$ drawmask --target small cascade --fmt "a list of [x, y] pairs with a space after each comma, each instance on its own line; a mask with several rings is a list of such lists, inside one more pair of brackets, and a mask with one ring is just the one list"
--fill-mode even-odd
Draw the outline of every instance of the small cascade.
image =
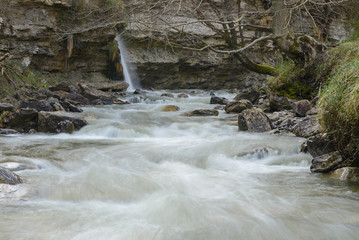
[[136, 88], [140, 88], [140, 85], [137, 80], [137, 76], [135, 72], [133, 70], [129, 61], [129, 56], [126, 45], [124, 43], [119, 34], [116, 38], [118, 45], [119, 50], [121, 55], [121, 61], [123, 68], [123, 73], [125, 82], [129, 84], [129, 86], [127, 90], [129, 92], [133, 92]]

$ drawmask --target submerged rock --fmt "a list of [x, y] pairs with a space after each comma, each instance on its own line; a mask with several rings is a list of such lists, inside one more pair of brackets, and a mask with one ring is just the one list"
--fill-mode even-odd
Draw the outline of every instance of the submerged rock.
[[253, 106], [251, 102], [247, 100], [240, 100], [236, 101], [233, 101], [228, 103], [225, 107], [226, 114], [227, 113], [240, 113], [245, 110], [253, 108]]
[[160, 95], [162, 96], [160, 97], [167, 97], [174, 98], [174, 95], [170, 93], [164, 93]]
[[21, 178], [19, 176], [8, 169], [6, 168], [0, 167], [0, 184], [7, 184], [14, 185], [19, 184], [23, 182]]
[[327, 173], [333, 170], [339, 166], [343, 161], [343, 160], [340, 154], [336, 151], [331, 153], [320, 156], [317, 157], [312, 160], [312, 164], [310, 168], [310, 171], [316, 173]]
[[220, 113], [216, 110], [208, 109], [199, 109], [185, 114], [187, 115], [185, 116], [191, 116], [189, 117], [198, 116], [218, 116], [219, 114]]
[[181, 109], [177, 106], [173, 105], [166, 105], [168, 106], [164, 106], [162, 110], [165, 112], [171, 112], [178, 111]]
[[83, 127], [87, 125], [87, 121], [82, 118], [78, 116], [71, 113], [65, 112], [39, 112], [38, 125], [38, 131], [40, 132], [57, 133], [65, 132], [66, 133], [70, 133], [74, 130], [79, 130]]
[[181, 93], [176, 96], [179, 98], [189, 98], [188, 94], [184, 93]]
[[272, 130], [271, 125], [269, 120], [265, 113], [260, 109], [247, 109], [240, 113], [238, 117], [238, 127], [240, 131], [261, 132], [266, 132]]

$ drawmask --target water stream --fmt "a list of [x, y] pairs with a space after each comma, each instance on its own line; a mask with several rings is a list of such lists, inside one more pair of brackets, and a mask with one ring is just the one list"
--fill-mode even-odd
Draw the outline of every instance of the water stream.
[[[21, 162], [33, 168], [16, 172], [26, 180], [22, 186], [28, 193], [12, 199], [0, 199], [0, 240], [46, 239], [67, 240], [110, 239], [137, 240], [206, 240], [271, 239], [275, 240], [302, 239], [357, 239], [359, 232], [358, 186], [309, 173], [310, 156], [298, 152], [302, 139], [291, 136], [280, 136], [239, 132], [234, 124], [236, 116], [223, 113], [216, 117], [184, 117], [183, 112], [201, 108], [214, 108], [209, 103], [209, 92], [189, 92], [190, 97], [186, 99], [160, 97], [162, 91], [150, 93], [136, 104], [87, 107], [83, 114], [91, 124], [72, 135], [65, 134], [51, 135], [44, 134], [0, 136], [0, 162]], [[177, 112], [163, 112], [162, 108], [168, 104], [175, 104], [182, 109]], [[218, 96], [230, 98], [235, 96], [224, 92], [217, 92]]]

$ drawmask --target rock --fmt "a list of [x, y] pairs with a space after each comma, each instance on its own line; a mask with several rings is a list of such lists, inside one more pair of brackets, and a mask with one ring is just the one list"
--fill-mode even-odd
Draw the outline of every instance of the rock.
[[0, 135], [13, 134], [17, 134], [18, 132], [18, 131], [11, 129], [6, 129], [0, 128]]
[[275, 150], [271, 148], [267, 147], [261, 147], [263, 148], [258, 148], [252, 151], [242, 153], [237, 156], [242, 157], [243, 157], [247, 159], [252, 159], [257, 160], [262, 159], [267, 157], [271, 154], [278, 154], [278, 150]]
[[92, 84], [90, 85], [98, 90], [99, 90], [107, 92], [119, 92], [126, 91], [129, 86], [129, 84], [125, 82], [117, 81], [119, 82], [104, 82], [96, 84]]
[[[82, 118], [78, 116], [71, 113], [65, 112], [39, 112], [38, 123], [38, 131], [41, 132], [58, 133], [63, 132], [68, 133], [72, 132], [71, 129], [78, 130], [87, 125], [87, 122]], [[70, 123], [70, 121], [73, 125], [73, 128]]]
[[269, 106], [271, 111], [280, 111], [284, 110], [289, 109], [291, 108], [289, 102], [287, 98], [282, 96], [279, 96], [275, 94], [268, 88], [265, 89], [269, 102]]
[[317, 115], [319, 112], [318, 108], [314, 107], [305, 114], [307, 115]]
[[9, 128], [17, 130], [23, 132], [27, 132], [31, 129], [37, 129], [37, 125], [38, 113], [35, 109], [29, 109], [31, 108], [27, 109], [18, 109], [3, 118], [3, 125], [7, 128]]
[[90, 102], [89, 100], [80, 94], [76, 93], [67, 93], [63, 96], [59, 98], [63, 101], [71, 102], [69, 103], [76, 105], [81, 105], [85, 106], [89, 104]]
[[307, 100], [299, 100], [301, 101], [294, 102], [292, 105], [292, 107], [294, 111], [297, 115], [297, 116], [301, 117], [305, 117], [307, 112], [311, 110], [312, 106], [310, 102]]
[[162, 96], [160, 97], [167, 97], [174, 98], [174, 95], [170, 93], [164, 93], [160, 95]]
[[238, 127], [240, 131], [261, 132], [266, 132], [272, 130], [271, 126], [270, 121], [263, 111], [264, 110], [258, 109], [247, 109], [240, 113], [238, 117]]
[[162, 110], [165, 112], [169, 112], [178, 111], [181, 109], [177, 106], [173, 105], [166, 105], [168, 106], [164, 106]]
[[141, 89], [135, 89], [136, 90], [132, 93], [137, 95], [138, 94], [145, 94], [146, 92]]
[[260, 93], [258, 89], [251, 87], [253, 88], [249, 88], [242, 91], [238, 94], [237, 95], [234, 99], [235, 100], [249, 100], [253, 105], [259, 99]]
[[0, 184], [7, 184], [14, 185], [19, 184], [23, 182], [21, 178], [17, 175], [8, 169], [1, 167], [0, 168]]
[[181, 93], [176, 96], [179, 98], [189, 98], [189, 96], [185, 93]]
[[114, 102], [112, 98], [113, 97], [109, 97], [101, 96], [101, 97], [92, 101], [91, 102], [92, 105], [109, 105], [114, 104]]
[[330, 153], [336, 151], [334, 143], [328, 138], [328, 134], [319, 134], [309, 138], [306, 142], [307, 147], [308, 151], [312, 156], [313, 157], [315, 157]]
[[20, 102], [20, 108], [30, 108], [35, 109], [38, 111], [54, 111], [53, 107], [51, 105], [48, 101], [44, 100], [31, 99], [27, 100]]
[[224, 110], [225, 106], [221, 105], [222, 106], [217, 106], [213, 108], [216, 110]]
[[198, 109], [186, 114], [186, 115], [191, 117], [196, 116], [218, 116], [219, 114], [220, 113], [216, 110], [208, 109]]
[[64, 111], [71, 112], [82, 112], [83, 110], [66, 101], [62, 101], [64, 102], [60, 102], [61, 106], [66, 110]]
[[247, 100], [240, 100], [236, 101], [233, 101], [228, 103], [225, 107], [226, 114], [227, 113], [240, 113], [245, 110], [253, 108], [253, 106], [251, 102]]
[[79, 91], [79, 87], [75, 85], [70, 84], [65, 82], [62, 82], [54, 86], [49, 87], [50, 90], [53, 91], [62, 91], [70, 93], [78, 93]]
[[296, 136], [301, 137], [308, 138], [315, 135], [319, 134], [322, 130], [318, 120], [313, 116], [311, 116], [296, 124], [292, 129], [292, 131]]
[[344, 168], [339, 168], [330, 173], [330, 177], [340, 180], [351, 181], [359, 182], [359, 168], [357, 167], [342, 167]]
[[12, 104], [6, 103], [0, 103], [0, 113], [4, 111], [12, 111], [14, 110], [14, 106]]
[[340, 154], [336, 151], [331, 153], [320, 156], [317, 157], [312, 160], [312, 164], [310, 168], [310, 171], [316, 173], [326, 173], [331, 171], [338, 167], [343, 161], [343, 160]]
[[[95, 100], [100, 99], [101, 102], [106, 102], [107, 98], [108, 99], [112, 99], [112, 96], [109, 94], [97, 89], [91, 88], [84, 84], [79, 84], [80, 90], [82, 95], [86, 98], [90, 100], [91, 102]], [[106, 100], [104, 100], [105, 98]]]
[[215, 104], [226, 105], [228, 103], [228, 99], [227, 99], [223, 97], [212, 96], [210, 100], [210, 104]]

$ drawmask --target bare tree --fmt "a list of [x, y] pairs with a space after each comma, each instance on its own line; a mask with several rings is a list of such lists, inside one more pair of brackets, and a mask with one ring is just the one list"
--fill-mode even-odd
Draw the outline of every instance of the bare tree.
[[[299, 63], [305, 64], [316, 56], [321, 51], [327, 47], [322, 42], [327, 34], [326, 30], [340, 5], [351, 0], [245, 0], [176, 0], [166, 1], [162, 0], [142, 1], [138, 0], [131, 3], [139, 13], [131, 15], [130, 28], [139, 30], [149, 38], [164, 42], [174, 48], [182, 48], [197, 51], [212, 51], [225, 54], [231, 54], [250, 70], [263, 74], [276, 75], [277, 71], [274, 67], [260, 64], [250, 59], [246, 52], [257, 45], [272, 41], [283, 54]], [[309, 34], [299, 31], [294, 24], [296, 19], [304, 22], [313, 31]], [[255, 32], [254, 36], [244, 36], [247, 31]]]

